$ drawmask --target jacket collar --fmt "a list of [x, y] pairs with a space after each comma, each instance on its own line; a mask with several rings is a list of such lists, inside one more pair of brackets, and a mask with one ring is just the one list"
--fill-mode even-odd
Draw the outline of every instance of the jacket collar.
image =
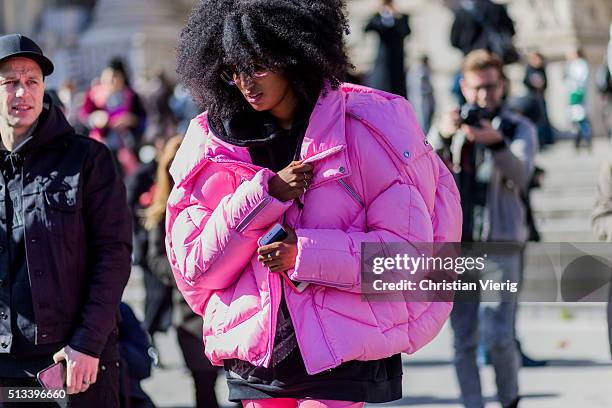
[[[301, 148], [300, 158], [306, 162], [313, 163], [322, 163], [317, 168], [312, 185], [319, 184], [332, 178], [336, 178], [351, 174], [346, 153], [345, 117], [346, 113], [345, 95], [340, 89], [334, 90], [328, 87], [319, 97], [311, 115]], [[214, 135], [209, 126], [206, 111], [192, 121], [170, 170], [173, 177], [178, 185], [186, 183], [209, 161], [218, 162], [232, 162], [254, 168], [247, 148], [233, 145], [222, 140]]]

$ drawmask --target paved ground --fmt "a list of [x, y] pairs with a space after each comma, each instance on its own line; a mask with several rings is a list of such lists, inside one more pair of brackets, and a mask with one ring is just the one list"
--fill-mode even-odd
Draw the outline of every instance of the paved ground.
[[[551, 359], [550, 367], [523, 369], [520, 375], [520, 387], [524, 400], [522, 408], [566, 408], [573, 407], [606, 408], [612, 407], [612, 394], [609, 389], [612, 378], [612, 365], [606, 337], [605, 319], [602, 305], [562, 308], [524, 305], [520, 314], [518, 329], [525, 349], [532, 357]], [[459, 393], [453, 368], [450, 362], [452, 355], [452, 331], [446, 326], [441, 335], [429, 345], [414, 355], [404, 359], [404, 399], [383, 405], [395, 407], [436, 407], [461, 408], [458, 398]], [[173, 333], [157, 337], [166, 369], [155, 369], [152, 377], [144, 382], [144, 388], [160, 407], [193, 407], [192, 384], [189, 375], [183, 370], [181, 357], [172, 337]], [[489, 401], [494, 401], [494, 375], [489, 366], [482, 370], [483, 389]], [[231, 406], [226, 402], [227, 388], [221, 377], [216, 388], [218, 395], [226, 407]]]
[[[612, 363], [608, 347], [603, 304], [540, 304], [521, 304], [518, 321], [518, 331], [525, 350], [533, 357], [551, 359], [550, 367], [523, 369], [520, 374], [520, 384], [524, 408], [563, 408], [576, 407], [599, 408], [612, 407], [612, 395], [609, 391], [612, 378]], [[596, 143], [592, 153], [574, 151], [569, 143], [564, 142], [543, 153], [538, 161], [548, 172], [545, 188], [534, 193], [533, 201], [544, 239], [548, 241], [592, 241], [589, 217], [594, 200], [597, 170], [601, 161], [610, 156], [608, 143], [602, 140]], [[429, 345], [413, 356], [405, 358], [404, 383], [404, 399], [384, 405], [395, 407], [436, 407], [461, 408], [458, 398], [459, 393], [453, 368], [450, 363], [452, 355], [452, 332], [446, 326], [441, 334]], [[173, 337], [174, 332], [157, 337], [165, 369], [155, 369], [152, 377], [143, 383], [146, 390], [160, 407], [193, 407], [192, 385], [189, 375], [184, 371], [181, 357]], [[138, 273], [134, 274], [124, 298], [139, 311], [143, 302]], [[489, 366], [482, 370], [483, 390], [490, 401], [494, 401], [494, 376]], [[217, 386], [218, 397], [226, 405], [227, 387], [221, 378]], [[490, 407], [499, 405], [490, 402]]]

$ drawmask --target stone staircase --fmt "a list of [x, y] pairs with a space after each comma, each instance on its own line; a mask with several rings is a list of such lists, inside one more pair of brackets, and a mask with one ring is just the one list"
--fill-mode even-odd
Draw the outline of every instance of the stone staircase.
[[[536, 161], [537, 165], [545, 169], [546, 173], [542, 188], [533, 190], [531, 196], [532, 205], [543, 243], [580, 243], [578, 246], [597, 241], [591, 229], [591, 213], [595, 204], [599, 171], [603, 162], [612, 158], [612, 149], [607, 139], [599, 138], [594, 140], [592, 151], [584, 149], [576, 151], [571, 140], [561, 140], [551, 147], [540, 153]], [[547, 282], [543, 268], [550, 267], [551, 257], [537, 245], [527, 247], [525, 254], [524, 281], [524, 290], [537, 294], [544, 287], [550, 288], [551, 282]], [[538, 314], [547, 309], [552, 311], [561, 309], [561, 313], [575, 316], [594, 316], [604, 320], [605, 302], [582, 303], [522, 303], [529, 308], [528, 313]], [[596, 300], [604, 300], [607, 295], [599, 293]], [[560, 268], [556, 273], [558, 280], [562, 272]], [[564, 253], [562, 248], [559, 254], [562, 260]], [[599, 246], [594, 251], [601, 251], [603, 247]], [[537, 287], [544, 282], [544, 286]]]
[[598, 175], [600, 166], [606, 159], [612, 158], [612, 149], [606, 138], [597, 138], [594, 142], [592, 152], [582, 149], [577, 152], [570, 140], [562, 140], [538, 155], [537, 164], [546, 170], [546, 174], [543, 187], [532, 191], [531, 199], [538, 226], [544, 242], [591, 242], [596, 240], [591, 231], [590, 219], [596, 196]]

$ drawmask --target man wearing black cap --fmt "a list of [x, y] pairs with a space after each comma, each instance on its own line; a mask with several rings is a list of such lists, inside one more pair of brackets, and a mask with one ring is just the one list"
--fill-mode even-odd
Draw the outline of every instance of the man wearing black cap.
[[108, 407], [118, 406], [118, 362], [116, 317], [121, 296], [129, 275], [131, 247], [131, 222], [125, 196], [125, 190], [108, 149], [92, 139], [77, 135], [59, 110], [44, 93], [44, 77], [53, 73], [53, 64], [33, 41], [19, 34], [0, 36], [0, 383], [0, 387], [31, 387], [37, 385], [35, 377], [38, 372], [55, 361], [66, 361], [67, 383], [71, 406]]

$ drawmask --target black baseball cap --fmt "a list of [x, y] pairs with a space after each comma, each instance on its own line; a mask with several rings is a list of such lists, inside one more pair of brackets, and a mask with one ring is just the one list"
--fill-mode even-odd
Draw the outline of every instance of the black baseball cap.
[[9, 58], [16, 57], [21, 57], [28, 58], [36, 62], [40, 67], [44, 76], [48, 76], [52, 74], [54, 70], [53, 63], [48, 58], [44, 56], [40, 47], [31, 39], [21, 34], [10, 34], [8, 35], [0, 36], [0, 62], [2, 62]]

